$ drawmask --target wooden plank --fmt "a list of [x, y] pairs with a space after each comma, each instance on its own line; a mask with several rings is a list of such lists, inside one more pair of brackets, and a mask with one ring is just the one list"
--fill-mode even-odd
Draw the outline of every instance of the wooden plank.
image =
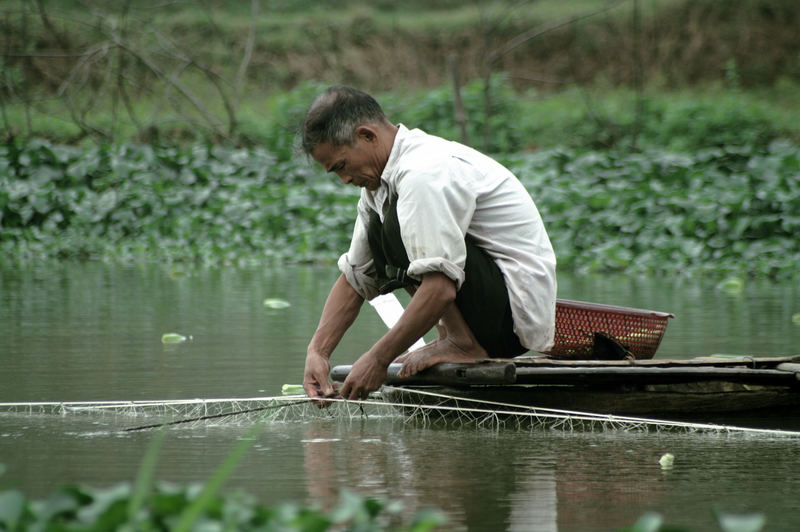
[[603, 360], [577, 360], [555, 359], [544, 356], [522, 357], [511, 359], [501, 359], [512, 361], [519, 367], [534, 366], [579, 367], [660, 367], [711, 366], [716, 367], [741, 366], [753, 368], [764, 367], [774, 367], [781, 363], [787, 363], [800, 362], [800, 355], [792, 356], [762, 357], [741, 356], [732, 357], [716, 357], [710, 356], [685, 359], [649, 359], [609, 361]]
[[[796, 366], [800, 371], [800, 356], [789, 357], [774, 357], [722, 359], [709, 357], [681, 360], [591, 361], [555, 360], [544, 357], [526, 357], [515, 359], [488, 359], [474, 363], [445, 363], [436, 365], [415, 376], [403, 379], [397, 376], [402, 364], [390, 364], [385, 383], [394, 385], [417, 384], [459, 386], [514, 384], [646, 384], [719, 381], [786, 386], [796, 385], [798, 381]], [[333, 367], [331, 378], [336, 381], [344, 381], [352, 367], [348, 365]]]
[[738, 367], [714, 367], [710, 366], [694, 367], [643, 367], [635, 366], [621, 367], [610, 366], [606, 367], [516, 367], [517, 384], [584, 384], [588, 383], [639, 384], [716, 381], [741, 382], [755, 384], [771, 384], [789, 386], [798, 382], [793, 373], [770, 369], [753, 369]]

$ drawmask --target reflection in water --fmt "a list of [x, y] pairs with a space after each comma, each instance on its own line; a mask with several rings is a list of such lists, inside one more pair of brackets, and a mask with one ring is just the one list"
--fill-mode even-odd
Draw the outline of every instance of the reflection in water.
[[[775, 497], [775, 489], [787, 493], [800, 486], [797, 441], [711, 435], [684, 435], [620, 433], [566, 433], [535, 430], [528, 432], [468, 428], [426, 427], [409, 422], [315, 423], [307, 426], [303, 440], [306, 488], [312, 500], [329, 507], [336, 502], [341, 488], [403, 501], [409, 514], [429, 505], [444, 510], [451, 519], [446, 530], [553, 530], [572, 531], [613, 530], [633, 524], [642, 514], [653, 510], [663, 514], [667, 522], [700, 530], [715, 529], [711, 509], [731, 512], [761, 511], [769, 515], [772, 530], [792, 530], [800, 521], [795, 512], [800, 506], [796, 497]], [[666, 451], [676, 454], [676, 469], [662, 470], [657, 459]]]
[[[632, 524], [646, 511], [662, 512], [667, 522], [697, 530], [715, 530], [711, 508], [734, 512], [758, 511], [767, 514], [770, 530], [796, 530], [800, 522], [800, 448], [796, 439], [692, 434], [590, 433], [544, 430], [476, 428], [472, 425], [426, 425], [394, 416], [362, 419], [293, 419], [268, 424], [229, 482], [228, 489], [245, 488], [266, 504], [307, 501], [333, 507], [344, 489], [403, 502], [408, 518], [421, 507], [436, 507], [449, 514], [450, 522], [445, 530], [517, 530], [608, 531]], [[41, 499], [67, 480], [102, 487], [133, 479], [153, 435], [145, 432], [120, 434], [113, 429], [140, 423], [129, 418], [0, 416], [0, 459], [9, 467], [3, 482]], [[251, 426], [228, 423], [176, 427], [169, 431], [158, 464], [158, 479], [181, 483], [205, 481]], [[675, 468], [664, 472], [657, 461], [666, 451], [675, 454]]]
[[329, 509], [338, 499], [339, 490], [344, 487], [366, 494], [378, 494], [403, 501], [408, 517], [426, 506], [446, 511], [450, 519], [449, 528], [458, 529], [467, 526], [474, 530], [557, 530], [555, 457], [546, 452], [519, 448], [522, 439], [504, 437], [498, 433], [436, 429], [400, 424], [392, 431], [376, 434], [371, 426], [354, 422], [348, 424], [346, 438], [331, 437], [340, 427], [329, 424], [312, 424], [307, 428], [304, 449], [307, 490], [313, 500]]
[[554, 532], [558, 530], [558, 512], [555, 468], [542, 467], [528, 477], [521, 480], [518, 484], [518, 491], [509, 495], [509, 503], [511, 507], [508, 530], [515, 531]]
[[[269, 425], [230, 482], [231, 487], [245, 487], [267, 504], [290, 500], [335, 505], [343, 488], [403, 501], [409, 512], [428, 506], [440, 508], [452, 518], [447, 530], [612, 530], [631, 524], [646, 511], [660, 511], [668, 522], [699, 530], [716, 529], [710, 509], [765, 511], [769, 530], [800, 529], [800, 448], [795, 440], [693, 435], [589, 434], [545, 431], [483, 430], [467, 427], [427, 427], [398, 418], [344, 420], [297, 420]], [[237, 397], [280, 394], [281, 384], [300, 382], [306, 345], [315, 327], [323, 301], [336, 276], [335, 268], [291, 267], [272, 269], [189, 270], [180, 277], [159, 266], [114, 267], [102, 264], [68, 264], [0, 272], [0, 401], [13, 401]], [[798, 283], [747, 282], [741, 295], [735, 297], [714, 289], [714, 280], [563, 276], [559, 278], [559, 297], [674, 312], [658, 357], [682, 357], [713, 353], [784, 355], [798, 352], [800, 329], [790, 318], [800, 310]], [[0, 461], [8, 467], [3, 482], [41, 498], [66, 481], [102, 486], [133, 479], [151, 435], [135, 433], [121, 438], [109, 429], [142, 424], [139, 420], [0, 417]], [[177, 482], [205, 481], [248, 427], [208, 425], [171, 429], [159, 463], [159, 478]], [[379, 318], [367, 307], [335, 353], [335, 364], [352, 363], [384, 330]], [[169, 331], [193, 336], [194, 340], [166, 349], [159, 339]], [[656, 461], [665, 452], [676, 454], [676, 469], [662, 472]], [[264, 307], [265, 298], [281, 298], [292, 304], [284, 310]]]

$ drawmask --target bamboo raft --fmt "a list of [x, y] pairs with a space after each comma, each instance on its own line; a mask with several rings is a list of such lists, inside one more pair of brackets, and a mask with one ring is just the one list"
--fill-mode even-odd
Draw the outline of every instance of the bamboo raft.
[[[409, 379], [397, 378], [400, 365], [391, 365], [386, 379], [388, 400], [401, 403], [425, 400], [426, 394], [409, 392], [422, 390], [485, 403], [577, 411], [616, 416], [646, 416], [679, 421], [718, 422], [743, 421], [751, 425], [800, 428], [800, 355], [780, 357], [720, 356], [659, 360], [653, 358], [665, 332], [671, 313], [570, 300], [558, 299], [556, 303], [556, 323], [553, 347], [547, 353], [510, 359], [491, 359], [474, 364], [439, 364]], [[343, 381], [349, 372], [350, 366], [336, 366], [331, 372], [332, 380]]]

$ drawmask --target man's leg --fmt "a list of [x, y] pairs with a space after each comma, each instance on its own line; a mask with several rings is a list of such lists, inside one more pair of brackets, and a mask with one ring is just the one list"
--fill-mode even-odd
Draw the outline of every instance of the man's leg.
[[[458, 293], [455, 302], [446, 309], [437, 328], [441, 336], [438, 340], [396, 360], [405, 364], [401, 374], [411, 375], [439, 362], [464, 362], [488, 357], [514, 357], [526, 351], [513, 331], [513, 322], [504, 277], [492, 258], [468, 237], [466, 241], [467, 257], [465, 268], [465, 281]], [[380, 256], [376, 263], [388, 264], [405, 271], [409, 263], [402, 241], [396, 213], [396, 202], [392, 201], [382, 224], [377, 220], [372, 220], [370, 245], [374, 256]], [[407, 287], [413, 295], [414, 287]]]
[[404, 355], [395, 361], [405, 364], [398, 375], [404, 377], [411, 376], [433, 365], [443, 362], [469, 362], [490, 357], [514, 357], [528, 350], [522, 346], [513, 330], [513, 321], [503, 276], [496, 264], [485, 252], [467, 239], [467, 259], [465, 267], [466, 278], [454, 302], [443, 315], [439, 329], [440, 338], [427, 346]]
[[407, 353], [394, 360], [404, 365], [398, 374], [401, 377], [408, 377], [436, 364], [444, 362], [452, 362], [467, 363], [487, 358], [487, 353], [464, 320], [462, 315], [455, 303], [451, 303], [445, 311], [437, 327], [439, 338], [423, 347]]
[[504, 276], [494, 260], [468, 236], [466, 240], [467, 256], [465, 267], [465, 281], [457, 295], [455, 303], [463, 315], [463, 319], [486, 350], [490, 357], [511, 357], [519, 355], [527, 351], [520, 343], [514, 331], [514, 324]]

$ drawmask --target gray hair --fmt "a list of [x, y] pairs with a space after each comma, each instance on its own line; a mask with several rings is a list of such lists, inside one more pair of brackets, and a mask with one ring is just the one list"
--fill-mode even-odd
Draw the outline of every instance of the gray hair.
[[317, 97], [309, 108], [304, 121], [302, 131], [302, 149], [309, 156], [320, 143], [328, 143], [334, 146], [352, 145], [356, 128], [360, 125], [367, 123], [381, 123], [388, 120], [381, 107], [373, 97], [363, 91], [347, 86], [332, 86]]

